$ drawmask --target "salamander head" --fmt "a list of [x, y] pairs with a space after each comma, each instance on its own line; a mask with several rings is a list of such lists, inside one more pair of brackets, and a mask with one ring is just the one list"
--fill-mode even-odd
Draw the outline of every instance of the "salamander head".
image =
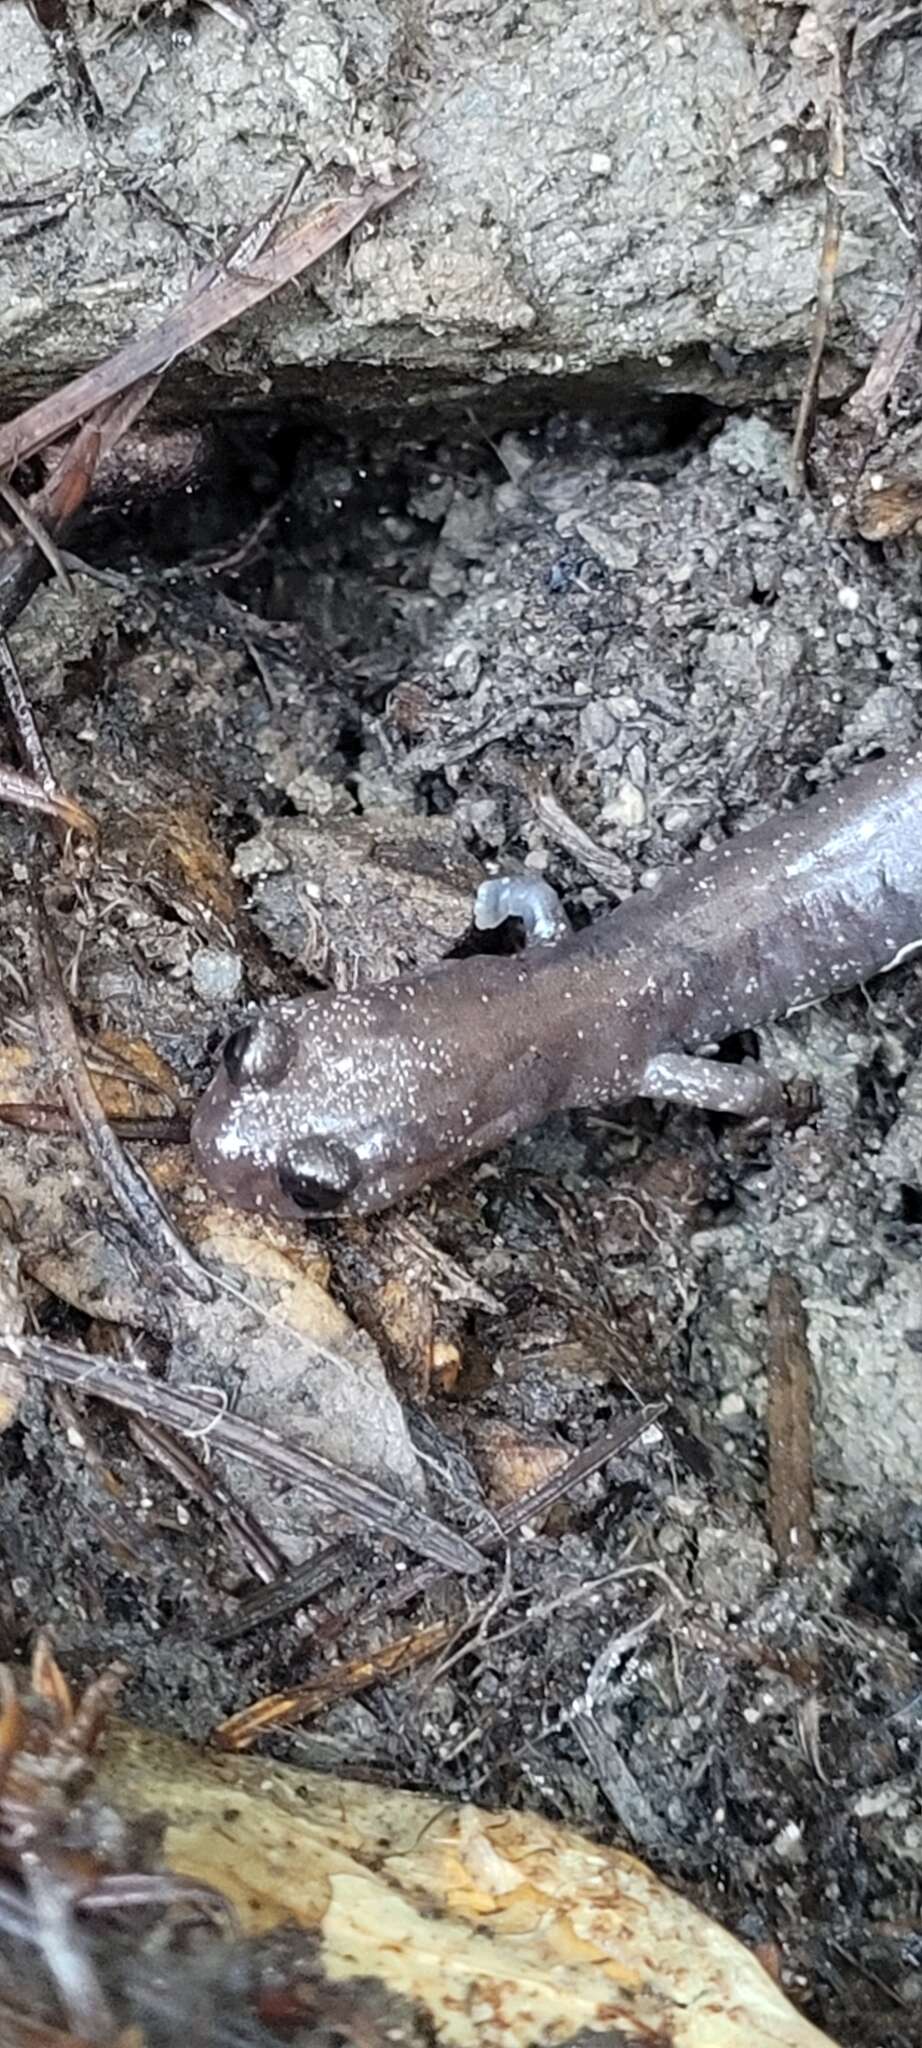
[[[495, 1041], [483, 1032], [483, 962], [453, 962], [451, 976], [439, 969], [354, 993], [329, 992], [281, 1007], [242, 1026], [225, 1044], [221, 1063], [193, 1118], [192, 1143], [201, 1169], [222, 1198], [239, 1207], [300, 1219], [380, 1209], [498, 1141], [521, 1120], [507, 1068], [497, 1063]], [[502, 1095], [500, 1128], [495, 1128], [493, 1104], [498, 1080]]]
[[[343, 1124], [341, 1087], [322, 1087], [323, 1099], [314, 1105], [301, 1060], [303, 1034], [280, 1013], [244, 1024], [226, 1040], [219, 1068], [193, 1116], [191, 1138], [197, 1161], [215, 1190], [235, 1206], [299, 1218], [334, 1214], [352, 1208], [355, 1195], [363, 1208], [360, 1191], [364, 1169], [355, 1149], [339, 1134]], [[318, 1045], [315, 1072], [323, 1070], [323, 1047]], [[322, 998], [316, 1005], [319, 1019], [324, 1014]]]
[[511, 959], [470, 957], [351, 993], [330, 992], [288, 1004], [243, 1025], [225, 1044], [221, 1063], [193, 1118], [192, 1141], [199, 1164], [219, 1195], [236, 1206], [292, 1218], [367, 1213], [385, 1206], [492, 1148], [545, 1113], [553, 1093], [555, 1068], [540, 1055], [534, 1005], [524, 999], [520, 969]]

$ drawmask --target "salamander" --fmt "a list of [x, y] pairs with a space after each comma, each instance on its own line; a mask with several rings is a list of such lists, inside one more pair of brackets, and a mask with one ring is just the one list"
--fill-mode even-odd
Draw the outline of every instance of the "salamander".
[[218, 1194], [238, 1206], [291, 1217], [375, 1211], [498, 1146], [555, 1111], [644, 1097], [745, 1116], [777, 1108], [778, 1087], [759, 1067], [716, 1062], [695, 1051], [896, 967], [922, 944], [922, 741], [850, 771], [839, 782], [684, 865], [578, 932], [570, 931], [547, 884], [499, 878], [479, 891], [475, 922], [489, 926], [512, 914], [523, 918], [528, 942], [519, 954], [472, 955], [351, 992], [324, 992], [280, 1004], [234, 1031], [194, 1117], [192, 1135], [197, 1160]]

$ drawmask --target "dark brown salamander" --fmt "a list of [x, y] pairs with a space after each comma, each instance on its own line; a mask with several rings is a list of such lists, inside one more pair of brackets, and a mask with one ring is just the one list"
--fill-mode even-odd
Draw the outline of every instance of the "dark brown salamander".
[[[557, 927], [543, 916], [550, 893], [540, 884], [523, 898], [533, 944], [518, 956], [464, 958], [351, 994], [325, 993], [280, 1006], [234, 1033], [194, 1119], [192, 1137], [201, 1167], [220, 1194], [240, 1206], [291, 1216], [376, 1210], [501, 1143], [556, 1110], [644, 1096], [743, 1115], [762, 1112], [778, 1094], [757, 1069], [710, 1062], [687, 1051], [842, 990], [900, 962], [922, 944], [922, 742], [910, 750], [852, 771], [833, 787], [682, 868], [655, 890], [639, 892], [590, 927], [544, 943]], [[481, 893], [481, 923], [522, 910], [520, 883], [488, 884]]]

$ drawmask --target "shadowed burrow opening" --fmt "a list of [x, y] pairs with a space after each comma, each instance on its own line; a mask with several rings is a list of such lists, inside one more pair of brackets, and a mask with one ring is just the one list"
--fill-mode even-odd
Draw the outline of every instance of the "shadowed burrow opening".
[[[477, 565], [488, 568], [496, 493], [504, 492], [503, 517], [515, 489], [527, 490], [528, 452], [575, 462], [591, 448], [615, 456], [627, 477], [657, 480], [673, 471], [719, 427], [723, 414], [695, 395], [632, 394], [630, 405], [588, 415], [511, 412], [508, 423], [475, 419], [420, 436], [394, 424], [372, 434], [364, 417], [354, 429], [260, 413], [192, 428], [187, 423], [139, 432], [114, 460], [72, 545], [94, 565], [139, 578], [157, 575], [165, 596], [196, 588], [200, 612], [222, 595], [271, 622], [308, 625], [319, 657], [356, 665], [357, 679], [381, 693], [397, 679], [405, 654], [424, 644]], [[574, 560], [556, 570], [561, 583], [588, 570]]]
[[[301, 758], [340, 787], [360, 816], [373, 780], [376, 800], [397, 798], [388, 784], [389, 752], [407, 758], [425, 736], [430, 685], [427, 651], [445, 645], [453, 619], [476, 591], [488, 589], [510, 540], [521, 553], [523, 591], [540, 591], [556, 609], [607, 603], [614, 576], [578, 535], [560, 538], [552, 486], [540, 482], [560, 470], [578, 478], [597, 460], [638, 489], [673, 477], [716, 433], [724, 415], [698, 396], [635, 392], [585, 413], [549, 413], [530, 412], [519, 400], [504, 415], [449, 417], [441, 434], [430, 406], [423, 433], [391, 420], [372, 432], [366, 412], [352, 425], [289, 413], [223, 417], [201, 427], [182, 421], [140, 431], [116, 455], [71, 543], [75, 555], [139, 593], [136, 646], [143, 650], [155, 612], [157, 632], [181, 651], [244, 649], [253, 673], [251, 732], [254, 746], [267, 717], [292, 728], [293, 712], [316, 727], [308, 739], [300, 725]], [[437, 817], [453, 811], [457, 797], [449, 766], [436, 751], [414, 767], [414, 805]], [[302, 804], [280, 780], [260, 793], [263, 815], [294, 816]], [[251, 828], [252, 810], [245, 805], [228, 825], [231, 846]], [[549, 492], [535, 541], [534, 479]], [[463, 672], [447, 685], [462, 707], [467, 686]], [[136, 629], [124, 611], [118, 631], [129, 647]]]

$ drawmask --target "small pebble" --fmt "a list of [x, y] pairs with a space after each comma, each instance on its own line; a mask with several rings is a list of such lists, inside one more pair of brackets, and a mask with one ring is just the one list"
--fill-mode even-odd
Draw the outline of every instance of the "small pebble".
[[196, 993], [204, 999], [213, 1002], [230, 1000], [238, 993], [242, 980], [242, 964], [238, 955], [226, 947], [203, 947], [194, 955], [191, 964], [191, 977]]

